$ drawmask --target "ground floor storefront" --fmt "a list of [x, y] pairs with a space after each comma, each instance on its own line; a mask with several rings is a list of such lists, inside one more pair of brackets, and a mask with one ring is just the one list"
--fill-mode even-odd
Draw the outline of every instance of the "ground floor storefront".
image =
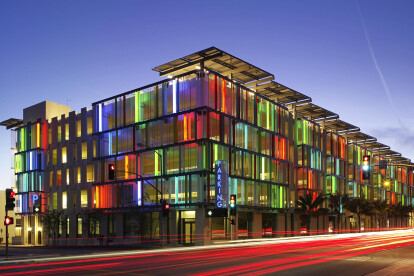
[[380, 218], [376, 216], [363, 216], [359, 218], [354, 215], [344, 215], [339, 218], [333, 216], [325, 215], [311, 217], [309, 226], [303, 222], [300, 215], [295, 213], [275, 211], [267, 212], [256, 210], [238, 210], [236, 216], [220, 217], [210, 217], [206, 215], [208, 208], [199, 207], [174, 210], [170, 210], [167, 215], [157, 211], [123, 211], [99, 212], [91, 214], [65, 215], [60, 217], [55, 225], [46, 226], [40, 215], [30, 216], [22, 215], [20, 229], [21, 237], [13, 239], [17, 244], [36, 245], [116, 245], [138, 247], [148, 247], [162, 245], [176, 246], [181, 245], [206, 245], [233, 240], [286, 237], [293, 236], [370, 231], [387, 230], [391, 228], [398, 228], [413, 227], [413, 217], [398, 217]]

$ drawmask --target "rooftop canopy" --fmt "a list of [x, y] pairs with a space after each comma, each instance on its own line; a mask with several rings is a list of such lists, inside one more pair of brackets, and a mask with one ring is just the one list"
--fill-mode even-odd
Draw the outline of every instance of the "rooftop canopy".
[[2, 122], [0, 122], [1, 127], [2, 126], [6, 126], [6, 129], [10, 129], [15, 127], [19, 127], [23, 125], [23, 120], [14, 118], [10, 118]]
[[153, 68], [153, 70], [159, 72], [160, 76], [176, 76], [202, 68], [214, 71], [233, 80], [254, 91], [290, 109], [295, 111], [297, 115], [314, 121], [320, 124], [326, 129], [330, 131], [334, 131], [342, 135], [346, 135], [350, 142], [357, 144], [371, 150], [375, 154], [388, 158], [393, 161], [397, 161], [411, 164], [410, 160], [391, 150], [389, 146], [379, 143], [376, 138], [361, 132], [359, 127], [340, 120], [338, 114], [323, 108], [312, 103], [312, 99], [308, 96], [294, 90], [274, 81], [274, 75], [258, 67], [246, 62], [215, 47], [211, 47], [183, 57]]
[[274, 79], [274, 76], [268, 72], [229, 54], [215, 47], [211, 47], [183, 57], [153, 68], [153, 70], [159, 72], [161, 76], [169, 75], [171, 76], [175, 76], [204, 67], [205, 68], [216, 72], [224, 76], [230, 76], [231, 79], [242, 84], [246, 84], [261, 81], [269, 81]]

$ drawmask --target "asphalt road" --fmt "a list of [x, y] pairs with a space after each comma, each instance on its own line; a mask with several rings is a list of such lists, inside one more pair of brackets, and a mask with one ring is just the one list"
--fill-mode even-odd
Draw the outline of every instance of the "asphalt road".
[[99, 255], [86, 255], [62, 258], [56, 257], [33, 260], [28, 258], [24, 261], [0, 261], [0, 275], [48, 275], [52, 274], [67, 275], [211, 275], [316, 275], [414, 275], [414, 231], [402, 231], [398, 233], [382, 233], [362, 235], [338, 235], [323, 237], [319, 236], [302, 239], [290, 239], [244, 244], [221, 245], [221, 248], [216, 247], [186, 248], [129, 252], [118, 251], [106, 252]]

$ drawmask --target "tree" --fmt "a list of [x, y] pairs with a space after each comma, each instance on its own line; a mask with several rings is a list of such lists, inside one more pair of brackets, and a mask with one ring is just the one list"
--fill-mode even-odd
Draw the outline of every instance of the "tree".
[[90, 237], [96, 237], [96, 236], [99, 232], [99, 228], [101, 217], [102, 219], [103, 214], [101, 210], [90, 210], [88, 209], [83, 211], [82, 216], [83, 217], [82, 224], [82, 229], [86, 229], [89, 240], [90, 243]]
[[332, 194], [332, 193], [327, 196], [329, 209], [331, 214], [335, 215], [337, 221], [337, 225], [336, 223], [338, 233], [339, 233], [341, 220], [341, 217], [344, 215], [342, 211], [342, 206], [344, 199], [343, 201], [344, 196], [337, 194]]
[[390, 213], [389, 215], [394, 217], [395, 221], [395, 227], [398, 227], [398, 218], [401, 218], [401, 222], [400, 226], [402, 227], [402, 220], [405, 218], [409, 217], [409, 214], [413, 211], [413, 207], [411, 205], [409, 206], [403, 206], [401, 202], [399, 202], [395, 205], [390, 205], [389, 207]]
[[297, 210], [300, 214], [301, 212], [301, 217], [302, 221], [304, 221], [307, 227], [307, 232], [308, 230], [309, 232], [310, 228], [311, 217], [316, 216], [326, 211], [326, 210], [319, 207], [323, 204], [323, 203], [325, 199], [324, 195], [320, 194], [314, 199], [312, 193], [307, 193], [304, 197], [300, 196], [298, 201], [297, 202], [297, 206], [298, 206]]
[[369, 201], [362, 198], [350, 198], [344, 202], [344, 207], [349, 211], [353, 213], [357, 216], [358, 222], [358, 226], [360, 232], [361, 229], [361, 217], [362, 215], [366, 215], [371, 216], [373, 213], [373, 206]]
[[59, 230], [63, 229], [66, 225], [66, 220], [62, 219], [63, 212], [62, 211], [52, 210], [53, 211], [47, 210], [43, 215], [42, 213], [41, 219], [43, 227], [48, 235], [49, 239], [51, 235], [54, 246], [56, 244], [56, 240], [59, 233]]
[[413, 211], [413, 206], [411, 205], [407, 205], [409, 206], [402, 206], [402, 208], [400, 210], [400, 215], [402, 219], [406, 219], [410, 217], [410, 213], [414, 212]]
[[[146, 233], [146, 229], [148, 228], [149, 222], [148, 212], [144, 212], [146, 211], [142, 209], [138, 208], [135, 208], [131, 209], [131, 212], [126, 214], [125, 221], [126, 225], [126, 229], [125, 229], [127, 233], [133, 233], [137, 238], [138, 242], [138, 246], [140, 246], [142, 242], [142, 238]], [[150, 235], [152, 236], [152, 232]]]
[[384, 223], [388, 208], [388, 205], [386, 201], [377, 201], [373, 203], [374, 210], [376, 217], [377, 215], [379, 216], [378, 220], [379, 224], [379, 227], [382, 228], [384, 227]]

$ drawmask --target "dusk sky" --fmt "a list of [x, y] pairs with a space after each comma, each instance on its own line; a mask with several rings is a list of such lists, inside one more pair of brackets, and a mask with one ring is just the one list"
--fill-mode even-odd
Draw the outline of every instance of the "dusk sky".
[[[83, 107], [90, 107], [93, 102], [160, 80], [159, 75], [150, 69], [158, 65], [203, 49], [214, 46], [274, 74], [277, 81], [311, 97], [315, 104], [339, 114], [341, 119], [361, 128], [362, 132], [373, 136], [407, 158], [414, 159], [414, 1], [308, 1], [126, 1], [14, 1], [0, 0], [0, 121], [13, 117], [22, 118], [24, 108], [45, 100], [67, 105], [77, 112]], [[11, 186], [10, 132], [3, 126], [0, 130], [0, 190]]]

